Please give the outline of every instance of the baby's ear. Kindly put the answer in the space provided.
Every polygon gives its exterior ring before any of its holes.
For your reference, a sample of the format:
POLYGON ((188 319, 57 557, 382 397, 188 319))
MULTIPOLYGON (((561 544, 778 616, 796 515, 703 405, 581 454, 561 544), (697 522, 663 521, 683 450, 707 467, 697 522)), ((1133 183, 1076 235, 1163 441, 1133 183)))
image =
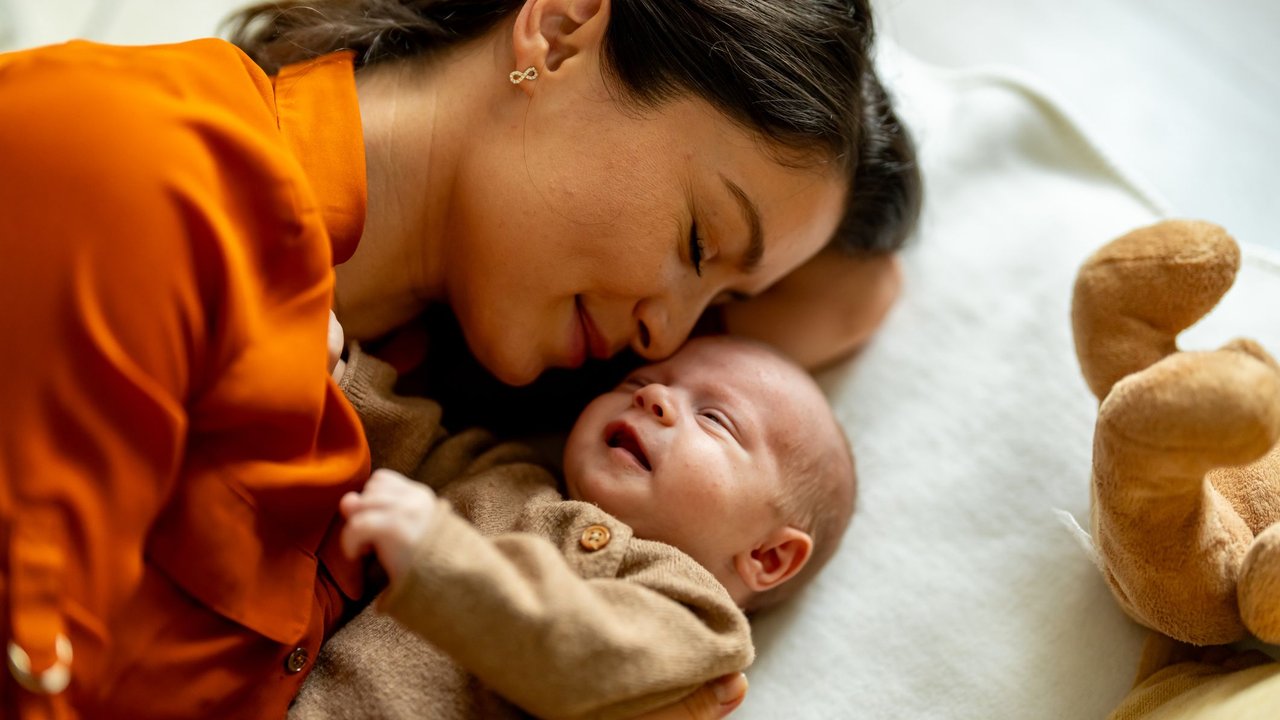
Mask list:
POLYGON ((813 540, 808 533, 790 526, 785 526, 777 529, 753 549, 740 552, 734 558, 734 566, 743 583, 754 592, 759 593, 775 588, 790 579, 805 566, 812 554, 813 540))

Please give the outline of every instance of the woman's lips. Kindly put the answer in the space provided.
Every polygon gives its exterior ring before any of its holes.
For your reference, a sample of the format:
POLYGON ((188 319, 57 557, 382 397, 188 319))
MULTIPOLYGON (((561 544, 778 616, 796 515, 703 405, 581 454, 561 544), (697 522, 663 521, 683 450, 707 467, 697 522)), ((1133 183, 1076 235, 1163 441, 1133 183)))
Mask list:
POLYGON ((575 296, 575 316, 571 331, 571 336, 569 340, 568 366, 572 368, 580 367, 586 360, 589 350, 589 335, 583 315, 583 309, 578 298, 575 296))
POLYGON ((575 303, 578 313, 584 341, 585 352, 595 359, 606 359, 612 355, 608 340, 602 335, 582 301, 581 296, 576 296, 575 303))

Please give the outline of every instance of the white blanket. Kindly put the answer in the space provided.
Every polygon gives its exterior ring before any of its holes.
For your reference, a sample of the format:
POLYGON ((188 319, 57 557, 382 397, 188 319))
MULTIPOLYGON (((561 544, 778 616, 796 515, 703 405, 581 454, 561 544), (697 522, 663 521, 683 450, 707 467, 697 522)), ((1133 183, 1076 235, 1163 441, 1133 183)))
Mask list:
MULTIPOLYGON (((1101 718, 1120 701, 1131 684, 1144 632, 1121 613, 1085 551, 1053 511, 1063 508, 1087 525, 1091 438, 1096 405, 1080 376, 1070 335, 1069 308, 1075 270, 1090 252, 1110 239, 1165 214, 1160 206, 1108 163, 1044 96, 995 72, 942 72, 886 47, 880 63, 919 142, 928 195, 921 231, 905 255, 906 295, 880 335, 860 357, 822 377, 856 448, 861 478, 859 509, 845 544, 826 572, 797 601, 757 622, 760 658, 750 673, 752 688, 737 718, 1101 718)), ((1245 243, 1245 265, 1236 287, 1213 315, 1186 335, 1183 347, 1210 347, 1238 334, 1254 336, 1275 352, 1280 346, 1280 262, 1245 243)))

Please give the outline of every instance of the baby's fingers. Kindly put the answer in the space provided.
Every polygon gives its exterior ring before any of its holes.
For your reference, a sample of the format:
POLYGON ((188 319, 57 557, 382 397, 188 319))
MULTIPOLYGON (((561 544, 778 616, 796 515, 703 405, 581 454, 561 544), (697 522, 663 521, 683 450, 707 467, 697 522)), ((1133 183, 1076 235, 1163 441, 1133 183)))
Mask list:
POLYGON ((394 471, 380 468, 372 474, 360 492, 347 492, 340 500, 339 509, 345 517, 349 518, 356 512, 374 509, 389 509, 401 504, 405 496, 415 491, 416 484, 394 471))
POLYGON ((345 341, 344 332, 332 309, 329 314, 328 345, 328 365, 335 380, 341 379, 343 366, 341 356, 345 341))
POLYGON ((340 500, 339 508, 348 521, 340 539, 344 553, 353 559, 372 550, 376 551, 383 566, 393 581, 405 571, 412 549, 422 538, 429 528, 436 501, 434 493, 426 486, 412 481, 394 471, 381 469, 372 474, 361 493, 349 493, 340 500))
POLYGON ((360 493, 352 491, 344 494, 340 500, 339 509, 344 518, 350 518, 364 508, 364 500, 360 493))
MULTIPOLYGON (((355 559, 374 550, 389 524, 389 518, 386 512, 378 510, 359 509, 349 516, 340 538, 343 551, 348 558, 355 559)), ((342 501, 346 502, 347 496, 342 501)))
POLYGON ((391 503, 404 496, 419 490, 421 486, 398 472, 385 468, 380 468, 373 472, 363 488, 362 493, 368 502, 385 503, 391 503))

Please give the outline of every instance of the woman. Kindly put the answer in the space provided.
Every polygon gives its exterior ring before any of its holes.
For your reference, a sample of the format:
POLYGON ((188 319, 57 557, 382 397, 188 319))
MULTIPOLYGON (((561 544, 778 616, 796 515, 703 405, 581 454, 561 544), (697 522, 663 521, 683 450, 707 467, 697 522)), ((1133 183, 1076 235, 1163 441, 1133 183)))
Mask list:
POLYGON ((336 499, 368 478, 368 454, 357 420, 328 377, 325 325, 333 303, 350 337, 377 338, 435 304, 452 309, 469 349, 491 373, 510 385, 628 348, 649 359, 672 353, 708 305, 724 300, 726 328, 773 341, 812 367, 845 353, 875 328, 897 289, 893 259, 842 257, 839 250, 888 251, 900 245, 918 210, 919 188, 910 145, 869 65, 872 24, 866 2, 690 0, 333 1, 250 8, 233 36, 250 57, 217 40, 154 48, 116 48, 80 43, 0 56, 0 243, 0 334, 10 339, 12 370, 0 382, 12 418, 0 431, 0 511, 7 550, 0 563, 11 671, 4 701, 14 716, 280 716, 323 641, 367 590, 363 570, 336 552, 336 499))

